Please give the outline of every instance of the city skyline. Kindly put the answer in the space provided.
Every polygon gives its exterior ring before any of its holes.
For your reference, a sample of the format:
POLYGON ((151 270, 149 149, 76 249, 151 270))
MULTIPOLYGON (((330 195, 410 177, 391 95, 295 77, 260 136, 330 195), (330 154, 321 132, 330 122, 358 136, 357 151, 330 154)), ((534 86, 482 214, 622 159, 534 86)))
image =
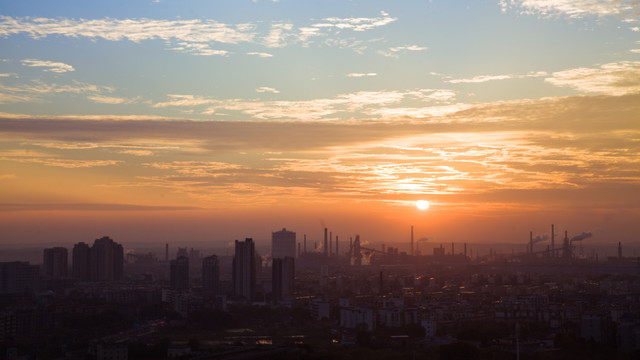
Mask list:
POLYGON ((247 237, 267 241, 270 232, 287 227, 321 244, 324 227, 344 242, 359 233, 364 243, 408 243, 410 226, 414 226, 416 239, 426 237, 437 243, 527 243, 530 236, 549 235, 550 223, 573 236, 589 231, 594 242, 609 244, 638 242, 640 207, 640 24, 638 3, 631 1, 441 1, 419 2, 345 1, 311 2, 250 0, 229 2, 187 1, 143 1, 112 7, 105 3, 26 1, 5 4, 0 12, 0 210, 0 245, 48 243, 68 245, 108 234, 122 244, 210 242, 222 248, 247 237))

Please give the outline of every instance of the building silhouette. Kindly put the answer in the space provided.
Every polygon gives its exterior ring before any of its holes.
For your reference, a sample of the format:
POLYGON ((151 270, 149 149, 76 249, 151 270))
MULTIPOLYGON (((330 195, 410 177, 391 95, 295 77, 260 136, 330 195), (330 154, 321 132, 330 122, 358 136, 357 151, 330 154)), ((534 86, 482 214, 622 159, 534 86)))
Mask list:
POLYGON ((295 258, 296 254, 296 233, 291 231, 287 231, 284 227, 281 231, 272 232, 272 259, 278 258, 282 259, 286 257, 291 257, 295 258))
POLYGON ((103 282, 114 281, 118 281, 123 279, 124 257, 123 246, 106 236, 95 240, 93 246, 90 247, 86 244, 82 242, 75 245, 73 251, 73 255, 72 274, 74 278, 84 281, 99 281, 103 282))
POLYGON ((84 281, 89 281, 89 268, 90 250, 90 246, 84 242, 80 242, 75 245, 72 252, 72 277, 79 280, 84 281))
POLYGON ((43 254, 43 275, 49 278, 56 279, 64 278, 68 277, 68 252, 66 248, 62 247, 56 247, 44 249, 43 254))
POLYGON ((219 261, 217 255, 213 255, 204 258, 202 262, 202 273, 203 289, 205 293, 212 295, 216 295, 219 293, 220 285, 220 274, 219 261))
POLYGON ((37 265, 31 265, 27 262, 17 262, 0 262, 0 294, 16 294, 28 292, 34 292, 38 290, 39 284, 40 267, 37 265))
POLYGON ((181 256, 174 260, 171 260, 170 265, 170 288, 173 290, 187 290, 189 287, 189 258, 185 256, 181 256))
POLYGON ((247 238, 244 242, 235 241, 235 253, 232 265, 233 291, 233 296, 240 299, 243 298, 248 301, 252 300, 255 294, 256 274, 255 244, 251 238, 247 238))
POLYGON ((273 300, 277 302, 277 301, 290 299, 293 292, 295 275, 295 258, 287 256, 282 259, 278 258, 273 259, 272 266, 272 292, 273 300))

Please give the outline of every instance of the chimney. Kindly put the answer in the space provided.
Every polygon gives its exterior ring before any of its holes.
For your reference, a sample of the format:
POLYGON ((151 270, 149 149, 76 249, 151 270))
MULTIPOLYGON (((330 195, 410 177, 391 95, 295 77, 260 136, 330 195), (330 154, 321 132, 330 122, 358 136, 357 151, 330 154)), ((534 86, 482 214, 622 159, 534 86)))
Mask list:
POLYGON ((554 224, 551 224, 551 256, 554 257, 555 257, 555 251, 554 235, 555 237, 554 230, 554 224))
POLYGON ((307 251, 307 245, 306 247, 307 243, 306 234, 304 234, 304 246, 303 248, 305 255, 307 251))
POLYGON ((531 254, 533 253, 533 242, 532 231, 530 231, 530 245, 529 249, 531 254))
POLYGON ((325 257, 328 256, 328 241, 327 237, 328 233, 328 229, 326 228, 324 228, 324 253, 325 257))
POLYGON ((621 242, 619 242, 618 249, 618 258, 621 259, 622 259, 622 249, 621 242))
POLYGON ((410 255, 413 256, 414 254, 414 239, 413 224, 411 227, 411 248, 410 255))
POLYGON ((332 254, 332 247, 333 241, 332 232, 330 232, 329 235, 329 256, 333 255, 332 254))
POLYGON ((335 245, 335 253, 338 257, 339 255, 339 238, 340 237, 336 236, 335 245))

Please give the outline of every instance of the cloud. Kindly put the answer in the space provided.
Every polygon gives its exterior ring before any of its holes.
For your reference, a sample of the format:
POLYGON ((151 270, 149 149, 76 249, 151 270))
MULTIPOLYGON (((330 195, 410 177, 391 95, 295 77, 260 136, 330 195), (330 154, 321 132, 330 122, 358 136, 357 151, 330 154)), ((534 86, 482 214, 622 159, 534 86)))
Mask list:
POLYGON ((49 36, 85 37, 95 39, 99 38, 109 41, 120 41, 125 40, 136 42, 157 39, 175 43, 173 50, 185 52, 197 55, 226 55, 225 50, 215 50, 210 47, 209 43, 236 44, 254 41, 255 34, 254 30, 255 26, 250 24, 230 25, 211 20, 159 20, 143 18, 139 19, 94 19, 40 18, 0 16, 0 37, 7 37, 19 34, 24 34, 34 39, 40 39, 49 36))
POLYGON ((538 14, 544 16, 552 16, 563 15, 572 18, 579 18, 589 16, 617 16, 622 17, 639 15, 639 9, 637 0, 501 0, 500 2, 503 12, 507 11, 511 8, 519 9, 522 14, 538 14))
POLYGON ((127 104, 131 103, 136 102, 137 99, 128 99, 117 97, 112 97, 100 95, 94 95, 86 97, 90 100, 96 103, 107 104, 127 104))
POLYGON ((114 89, 110 87, 96 85, 74 81, 70 84, 66 84, 46 83, 40 80, 35 80, 28 83, 17 86, 11 86, 0 84, 0 91, 5 91, 15 93, 49 94, 52 93, 77 93, 75 94, 87 93, 112 92, 114 89))
POLYGON ((246 54, 256 56, 263 58, 266 58, 273 57, 273 54, 262 52, 250 52, 246 54))
POLYGON ((415 51, 423 51, 428 49, 427 47, 423 47, 415 45, 410 45, 412 46, 405 46, 393 47, 389 48, 390 51, 395 52, 415 51))
POLYGON ((397 20, 397 18, 390 17, 388 13, 382 11, 379 17, 371 18, 360 17, 358 18, 342 18, 332 17, 323 19, 325 22, 313 24, 312 27, 320 28, 347 29, 360 32, 387 25, 397 20))
POLYGON ((23 59, 21 61, 22 65, 30 67, 43 67, 45 71, 60 73, 70 72, 76 70, 72 66, 61 62, 46 61, 34 59, 23 59))
POLYGON ((131 149, 126 149, 128 150, 124 150, 120 151, 120 153, 125 154, 137 156, 151 156, 154 154, 153 152, 149 150, 131 149))
POLYGON ((598 68, 576 68, 553 73, 550 77, 544 80, 556 86, 563 86, 570 87, 582 92, 591 93, 597 93, 620 96, 618 95, 632 94, 640 92, 640 61, 622 61, 615 63, 609 63, 602 65, 598 68))
MULTIPOLYGON (((209 106, 201 113, 210 115, 221 112, 237 112, 241 114, 248 115, 257 120, 293 120, 310 121, 328 118, 342 112, 353 113, 353 116, 358 116, 376 114, 369 109, 396 105, 405 101, 417 101, 429 103, 436 102, 448 102, 454 99, 456 95, 455 91, 444 89, 418 89, 406 91, 364 91, 337 95, 336 97, 332 98, 291 101, 282 100, 276 101, 254 101, 235 99, 220 99, 208 98, 192 95, 170 95, 168 101, 156 103, 153 107, 190 107, 209 106)), ((266 88, 259 88, 258 92, 272 92, 276 89, 266 88)))
POLYGON ((0 160, 7 161, 15 161, 23 163, 34 163, 49 166, 67 168, 86 168, 108 166, 121 164, 123 161, 113 160, 88 160, 66 159, 62 159, 50 158, 46 159, 40 158, 18 157, 0 157, 0 160))
POLYGON ((171 50, 194 55, 201 56, 226 56, 230 53, 225 50, 220 50, 211 48, 208 44, 204 43, 196 43, 182 42, 178 42, 176 46, 168 48, 171 50))
POLYGON ((6 212, 9 211, 115 211, 119 212, 124 211, 166 211, 197 210, 202 208, 190 206, 157 206, 143 205, 103 203, 32 203, 22 204, 0 203, 0 211, 6 212))
POLYGON ((279 91, 274 88, 268 87, 264 87, 264 86, 256 89, 255 91, 259 93, 263 93, 267 92, 277 94, 281 92, 279 91))
POLYGON ((378 75, 379 74, 371 72, 369 73, 350 73, 345 76, 349 77, 374 77, 378 75))
POLYGON ((490 81, 502 80, 513 79, 534 78, 546 76, 549 74, 543 71, 539 71, 537 72, 531 72, 527 74, 514 74, 492 75, 483 75, 475 76, 471 78, 461 79, 456 79, 446 80, 446 82, 451 83, 482 83, 490 81))
POLYGON ((16 178, 16 175, 14 174, 0 174, 0 180, 3 180, 12 179, 16 178))

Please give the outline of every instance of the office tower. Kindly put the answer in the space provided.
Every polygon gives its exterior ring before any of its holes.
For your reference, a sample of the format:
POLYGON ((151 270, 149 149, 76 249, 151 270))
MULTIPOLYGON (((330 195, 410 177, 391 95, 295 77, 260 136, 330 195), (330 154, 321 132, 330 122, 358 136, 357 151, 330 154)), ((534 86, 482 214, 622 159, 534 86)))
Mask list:
POLYGON ((244 242, 235 241, 235 253, 232 265, 233 291, 234 297, 239 298, 243 298, 250 302, 253 298, 256 280, 255 245, 251 238, 247 238, 244 242))
POLYGON ((95 240, 90 250, 89 277, 91 281, 117 281, 123 279, 123 268, 124 264, 123 247, 107 236, 95 240))
POLYGON ((205 293, 212 295, 217 295, 219 292, 220 286, 219 288, 220 278, 219 261, 217 255, 213 255, 204 258, 202 262, 202 273, 203 289, 205 293))
POLYGON ((295 259, 291 257, 286 257, 282 259, 278 258, 273 260, 272 267, 272 277, 273 297, 274 301, 277 301, 285 299, 290 299, 293 293, 295 277, 295 259))
POLYGON ((283 258, 287 256, 294 257, 295 259, 296 249, 296 233, 291 231, 287 231, 284 227, 281 231, 272 232, 272 258, 283 258))
POLYGON ((89 269, 90 247, 89 245, 83 242, 80 242, 75 245, 73 249, 72 256, 72 277, 78 280, 83 281, 89 281, 89 269))
POLYGON ((189 287, 189 257, 181 256, 174 260, 171 260, 170 265, 170 288, 173 290, 187 290, 189 287))
POLYGON ((27 262, 0 262, 0 294, 17 294, 27 292, 34 292, 38 290, 39 284, 39 279, 40 267, 37 265, 31 265, 27 262))
POLYGON ((62 247, 56 247, 44 249, 43 254, 43 273, 46 277, 55 279, 66 278, 68 275, 68 253, 66 248, 62 247))

